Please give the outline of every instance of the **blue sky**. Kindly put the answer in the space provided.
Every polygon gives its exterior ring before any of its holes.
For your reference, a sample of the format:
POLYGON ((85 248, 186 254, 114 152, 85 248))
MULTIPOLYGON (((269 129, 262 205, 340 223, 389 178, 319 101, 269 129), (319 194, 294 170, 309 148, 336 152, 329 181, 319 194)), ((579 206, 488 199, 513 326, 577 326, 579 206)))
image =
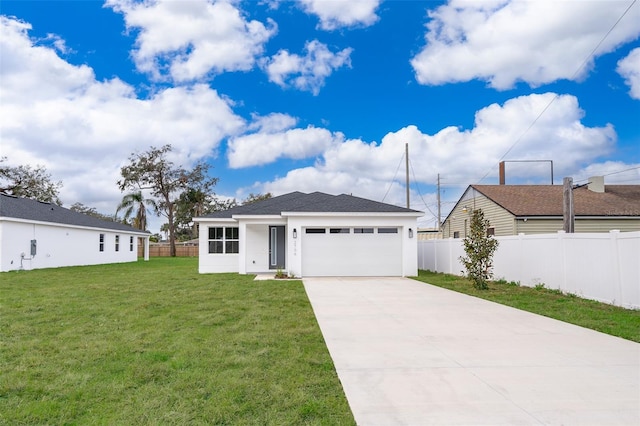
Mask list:
MULTIPOLYGON (((212 164, 212 175, 219 177, 218 196, 243 198, 251 192, 281 194, 289 191, 347 193, 403 206, 404 200, 404 144, 409 144, 411 167, 411 207, 426 212, 422 226, 435 226, 437 174, 442 182, 442 213, 444 217, 468 184, 496 184, 499 160, 553 160, 555 185, 568 175, 579 183, 594 175, 606 175, 605 183, 640 184, 640 3, 630 0, 512 2, 501 0, 455 2, 375 0, 225 1, 3 1, 0 5, 0 128, 1 154, 12 164, 43 164, 63 186, 60 197, 67 207, 77 201, 111 214, 122 196, 115 183, 130 153, 169 143, 175 148, 174 162, 188 166, 203 158, 212 164)), ((507 163, 507 183, 549 183, 548 163, 507 163)))

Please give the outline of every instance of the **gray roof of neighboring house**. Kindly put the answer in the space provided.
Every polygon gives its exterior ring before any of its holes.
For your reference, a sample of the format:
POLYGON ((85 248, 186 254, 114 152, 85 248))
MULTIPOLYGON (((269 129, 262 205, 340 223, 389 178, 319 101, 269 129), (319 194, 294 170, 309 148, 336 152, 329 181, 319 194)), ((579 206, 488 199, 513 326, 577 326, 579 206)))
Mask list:
POLYGON ((25 198, 21 198, 5 194, 0 193, 0 217, 6 217, 27 220, 77 226, 85 227, 106 229, 131 233, 143 233, 148 234, 148 231, 142 231, 125 224, 103 220, 92 216, 70 210, 52 203, 47 203, 25 198))
POLYGON ((307 194, 299 192, 293 192, 287 194, 248 204, 235 207, 228 210, 215 212, 201 217, 206 218, 230 218, 235 215, 279 215, 284 212, 336 213, 423 213, 419 211, 344 194, 334 195, 318 192, 307 194))

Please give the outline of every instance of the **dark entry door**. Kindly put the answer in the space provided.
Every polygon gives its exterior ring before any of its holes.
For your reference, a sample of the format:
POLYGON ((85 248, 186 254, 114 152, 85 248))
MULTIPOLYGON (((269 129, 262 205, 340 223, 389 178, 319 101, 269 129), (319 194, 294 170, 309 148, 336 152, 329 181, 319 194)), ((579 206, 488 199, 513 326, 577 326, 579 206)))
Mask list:
POLYGON ((269 269, 285 269, 285 226, 269 226, 269 269))

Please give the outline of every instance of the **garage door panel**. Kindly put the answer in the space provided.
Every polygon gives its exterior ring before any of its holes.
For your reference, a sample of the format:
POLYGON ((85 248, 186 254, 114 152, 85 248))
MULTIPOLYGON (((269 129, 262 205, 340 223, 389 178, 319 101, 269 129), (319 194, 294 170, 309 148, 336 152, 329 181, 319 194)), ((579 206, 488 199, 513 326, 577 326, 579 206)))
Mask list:
POLYGON ((303 264, 302 272, 303 276, 395 276, 402 275, 402 265, 401 234, 380 234, 376 232, 371 234, 340 233, 332 234, 328 231, 324 234, 303 234, 302 249, 303 264))

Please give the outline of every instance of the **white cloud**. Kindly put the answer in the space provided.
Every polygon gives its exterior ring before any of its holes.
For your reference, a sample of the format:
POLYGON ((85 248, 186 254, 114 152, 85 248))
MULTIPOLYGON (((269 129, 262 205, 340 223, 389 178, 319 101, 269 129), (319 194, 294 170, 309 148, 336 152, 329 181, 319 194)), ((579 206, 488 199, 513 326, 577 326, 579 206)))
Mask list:
POLYGON ((640 48, 636 48, 631 51, 629 55, 618 62, 617 71, 625 80, 626 84, 630 87, 630 96, 634 99, 640 99, 640 48))
POLYGON ((266 116, 261 116, 255 115, 252 117, 253 121, 248 125, 248 130, 253 131, 259 131, 265 133, 274 133, 286 130, 294 127, 297 123, 298 119, 287 114, 279 113, 272 113, 266 116))
MULTIPOLYGON (((498 163, 506 151, 513 147, 506 159, 523 160, 554 160, 555 176, 570 176, 586 164, 610 152, 617 140, 613 126, 607 124, 602 127, 587 127, 580 122, 584 114, 574 96, 566 95, 559 96, 526 134, 526 129, 556 95, 552 93, 516 97, 501 105, 492 104, 476 112, 474 127, 469 130, 452 127, 445 128, 433 135, 425 134, 412 125, 386 135, 380 143, 348 140, 343 143, 330 145, 323 153, 322 158, 315 166, 290 171, 286 176, 254 186, 251 190, 278 194, 294 190, 309 191, 324 191, 332 193, 349 193, 381 201, 395 178, 386 201, 402 205, 404 201, 404 164, 401 160, 404 154, 405 143, 409 144, 410 158, 412 166, 411 180, 422 185, 434 186, 438 172, 447 183, 477 184, 484 175, 489 176, 481 183, 497 183, 498 163)), ((510 181, 545 183, 549 182, 548 165, 521 168, 509 176, 510 181)), ((413 192, 414 208, 424 208, 417 193, 413 192)), ((429 204, 434 194, 423 194, 429 204)))
POLYGON ((328 130, 311 126, 304 128, 287 128, 294 123, 287 116, 276 115, 267 120, 263 118, 259 120, 260 132, 232 138, 228 141, 228 159, 230 168, 241 168, 267 164, 282 158, 303 159, 319 155, 331 146, 340 144, 345 137, 340 133, 332 133, 328 130))
POLYGON ((51 47, 35 45, 28 35, 30 24, 2 17, 0 21, 0 49, 2 53, 0 64, 0 117, 0 133, 2 137, 2 155, 7 156, 10 164, 43 164, 55 180, 62 180, 61 199, 67 206, 79 201, 106 213, 113 213, 122 195, 116 185, 120 169, 132 152, 145 150, 152 146, 173 145, 176 152, 175 161, 187 166, 204 157, 214 155, 221 140, 239 131, 244 125, 244 121, 233 113, 229 103, 206 85, 199 85, 161 90, 146 99, 138 98, 132 87, 117 78, 105 81, 97 81, 92 69, 85 65, 75 66, 61 59, 51 47))
POLYGON ((108 0, 106 5, 123 14, 128 29, 134 29, 138 31, 136 43, 137 47, 132 53, 138 70, 151 74, 154 79, 162 79, 167 70, 174 81, 181 82, 197 80, 211 74, 219 74, 226 71, 250 70, 254 65, 257 59, 263 53, 264 45, 276 31, 276 24, 270 20, 267 25, 255 20, 248 21, 230 1, 221 1, 193 0, 187 1, 155 0, 138 3, 131 0, 108 0))
POLYGON ((373 24, 379 19, 376 14, 376 10, 380 4, 380 0, 298 0, 304 10, 308 13, 317 15, 320 20, 319 27, 325 30, 333 30, 344 27, 365 27, 373 24))
POLYGON ((336 53, 331 52, 326 45, 316 40, 305 43, 306 56, 292 54, 285 50, 281 50, 275 55, 269 59, 264 61, 263 66, 270 80, 282 87, 292 86, 300 90, 309 91, 317 95, 324 84, 325 79, 331 75, 333 71, 343 66, 351 67, 350 56, 352 48, 346 48, 336 53))
POLYGON ((629 5, 628 1, 552 1, 462 0, 454 1, 429 12, 430 20, 427 25, 426 47, 410 61, 414 68, 418 82, 428 85, 436 85, 480 79, 488 82, 491 87, 498 89, 508 89, 521 80, 534 87, 561 79, 579 80, 585 77, 592 67, 594 58, 590 58, 585 66, 581 67, 595 47, 602 41, 594 57, 611 52, 621 45, 640 36, 640 4, 635 4, 607 37, 603 38, 629 5))

